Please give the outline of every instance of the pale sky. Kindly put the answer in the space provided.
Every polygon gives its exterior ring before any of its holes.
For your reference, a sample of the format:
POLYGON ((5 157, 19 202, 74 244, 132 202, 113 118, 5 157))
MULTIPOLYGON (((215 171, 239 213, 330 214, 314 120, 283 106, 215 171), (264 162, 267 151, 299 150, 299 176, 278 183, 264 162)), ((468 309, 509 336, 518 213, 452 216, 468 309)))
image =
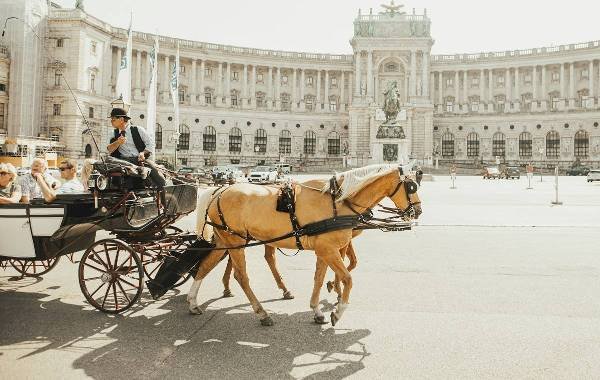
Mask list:
MULTIPOLYGON (((132 9, 134 30, 165 35, 178 38, 247 47, 304 52, 352 54, 349 42, 353 33, 353 21, 360 7, 365 15, 371 6, 376 14, 384 0, 153 0, 84 0, 85 10, 92 15, 115 26, 126 28, 129 22, 129 14, 132 9)), ((396 0, 396 4, 403 4, 409 14, 414 6, 420 15, 425 7, 432 22, 431 32, 435 42, 432 53, 437 54, 467 53, 510 50, 583 42, 600 39, 598 21, 600 2, 592 0, 571 0, 567 2, 552 2, 545 0, 506 0, 502 1, 478 0, 396 0)), ((76 0, 52 0, 64 7, 73 7, 76 0)))

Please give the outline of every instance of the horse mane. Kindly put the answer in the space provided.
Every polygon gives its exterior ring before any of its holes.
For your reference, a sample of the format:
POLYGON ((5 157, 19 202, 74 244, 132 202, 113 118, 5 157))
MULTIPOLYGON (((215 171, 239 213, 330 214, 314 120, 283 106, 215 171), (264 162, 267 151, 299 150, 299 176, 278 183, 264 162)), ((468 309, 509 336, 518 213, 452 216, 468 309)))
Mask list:
MULTIPOLYGON (((356 194, 366 186, 383 176, 398 170, 398 164, 375 164, 335 174, 335 177, 338 182, 342 180, 340 187, 340 194, 336 201, 339 202, 356 194)), ((330 190, 330 182, 327 182, 321 190, 324 193, 330 190)))

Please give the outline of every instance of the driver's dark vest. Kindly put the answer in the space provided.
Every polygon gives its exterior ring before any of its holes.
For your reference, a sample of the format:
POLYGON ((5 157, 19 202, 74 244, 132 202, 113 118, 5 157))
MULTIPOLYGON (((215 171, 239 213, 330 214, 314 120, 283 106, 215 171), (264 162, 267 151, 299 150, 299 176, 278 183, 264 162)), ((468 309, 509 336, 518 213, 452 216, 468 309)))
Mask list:
MULTIPOLYGON (((143 152, 145 150, 146 146, 142 139, 136 126, 130 126, 129 130, 133 139, 134 144, 139 153, 143 152)), ((115 128, 114 131, 114 137, 110 141, 111 144, 117 140, 120 136, 121 132, 120 130, 115 128)), ((109 155, 115 158, 123 158, 121 153, 120 153, 118 148, 109 155)))

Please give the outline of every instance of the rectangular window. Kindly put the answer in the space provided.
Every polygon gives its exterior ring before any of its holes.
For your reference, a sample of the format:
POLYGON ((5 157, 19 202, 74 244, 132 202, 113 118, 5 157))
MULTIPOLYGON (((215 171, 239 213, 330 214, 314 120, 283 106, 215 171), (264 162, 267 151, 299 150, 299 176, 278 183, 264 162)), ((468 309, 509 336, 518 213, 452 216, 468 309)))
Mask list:
POLYGON ((180 65, 180 72, 181 74, 185 74, 185 67, 184 65, 180 65))
POLYGON ((234 81, 239 81, 239 72, 235 71, 233 71, 232 74, 231 80, 234 81))
POLYGON ((328 139, 328 155, 340 155, 340 139, 338 138, 334 138, 332 139, 328 139))
POLYGON ((203 134, 203 151, 216 151, 216 134, 210 133, 208 134, 203 134))
POLYGON ((264 94, 262 93, 257 93, 255 97, 256 101, 256 106, 260 108, 265 106, 264 101, 264 94))
POLYGON ((585 80, 589 79, 589 73, 588 69, 583 69, 581 72, 580 79, 582 80, 586 79, 585 80))
POLYGON ((337 111, 337 104, 336 100, 332 99, 331 101, 330 99, 329 109, 330 111, 335 112, 337 111))
POLYGON ((551 79, 553 83, 558 83, 560 80, 560 73, 558 72, 552 72, 552 74, 551 79))
POLYGON ((479 110, 479 102, 477 101, 473 101, 471 104, 471 111, 474 112, 478 112, 479 110))
POLYGON ((283 85, 287 85, 288 83, 288 77, 287 75, 283 75, 281 78, 281 84, 283 85))
POLYGON ((551 100, 551 109, 554 110, 558 110, 561 99, 557 97, 552 97, 551 100))
POLYGON ((467 142, 467 156, 470 157, 478 157, 479 155, 479 140, 477 139, 468 139, 467 142))
POLYGON ((205 103, 208 105, 212 104, 212 94, 210 92, 206 92, 205 95, 205 103))
POLYGON ((94 117, 94 109, 93 107, 89 107, 88 112, 88 117, 91 119, 95 118, 94 117))
POLYGON ((304 154, 311 154, 311 155, 315 154, 316 146, 316 138, 306 138, 305 136, 304 141, 304 154))
POLYGON ((290 154, 291 152, 291 137, 279 137, 279 153, 282 154, 290 154))
POLYGON ((90 91, 94 92, 95 90, 95 76, 93 73, 90 78, 90 91))
POLYGON ((332 77, 331 80, 331 88, 337 88, 337 79, 336 77, 332 77))
POLYGON ((242 139, 242 135, 230 135, 229 138, 229 151, 232 152, 241 152, 242 139))
POLYGON ((473 77, 471 80, 471 87, 478 87, 479 85, 479 78, 477 77, 473 77))
POLYGON ((520 139, 519 142, 519 156, 522 157, 532 157, 532 140, 530 139, 520 139))
POLYGON ((454 109, 453 104, 452 102, 447 102, 446 105, 446 112, 453 112, 454 109))
POLYGON ((312 110, 313 108, 313 98, 311 97, 307 97, 305 100, 305 109, 308 110, 312 110))
POLYGON ((5 92, 6 90, 6 84, 2 83, 0 83, 0 92, 5 92))
POLYGON ((212 76, 212 68, 208 67, 206 67, 204 71, 204 76, 208 78, 211 78, 212 76))
POLYGON ((60 38, 58 39, 56 39, 56 47, 61 48, 64 46, 64 39, 60 38))
POLYGON ((0 130, 4 130, 4 108, 5 104, 4 103, 0 103, 0 130))
POLYGON ((60 86, 61 84, 61 76, 62 76, 60 72, 58 71, 56 71, 55 74, 55 80, 54 85, 56 86, 60 86))
POLYGON ((505 111, 505 107, 506 107, 504 102, 502 101, 497 101, 495 104, 495 108, 496 112, 501 113, 503 113, 505 111))
POLYGON ((497 77, 497 87, 504 87, 505 83, 505 77, 501 75, 497 77))
POLYGON ((257 76, 257 83, 263 83, 264 79, 264 75, 262 73, 258 73, 257 76))
POLYGON ((313 78, 312 76, 308 76, 306 79, 306 84, 308 87, 312 87, 313 85, 313 78))
POLYGON ((237 94, 232 94, 231 97, 231 105, 234 106, 238 106, 238 99, 237 94))
POLYGON ((450 88, 454 86, 454 83, 453 78, 447 78, 446 81, 446 88, 450 88))
POLYGON ((61 115, 61 104, 53 104, 53 114, 54 116, 58 116, 61 115))
POLYGON ((185 91, 181 89, 178 92, 179 103, 182 104, 185 102, 185 91))
POLYGON ((531 85, 532 83, 532 75, 530 74, 526 74, 524 78, 524 81, 525 85, 531 85))

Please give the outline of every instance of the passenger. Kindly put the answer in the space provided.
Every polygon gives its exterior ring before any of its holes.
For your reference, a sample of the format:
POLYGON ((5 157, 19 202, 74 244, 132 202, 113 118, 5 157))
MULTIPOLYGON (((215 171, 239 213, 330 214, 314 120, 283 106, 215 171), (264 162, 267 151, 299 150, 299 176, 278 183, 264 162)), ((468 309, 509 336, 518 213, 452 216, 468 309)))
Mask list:
POLYGON ((44 198, 37 179, 38 175, 43 179, 47 186, 54 190, 59 187, 59 183, 47 170, 47 165, 46 160, 39 158, 35 158, 32 163, 31 168, 31 173, 20 177, 20 183, 22 192, 21 203, 29 203, 32 198, 44 198))
POLYGON ((44 198, 46 202, 53 202, 56 198, 57 194, 82 193, 85 191, 83 184, 76 178, 77 170, 77 164, 75 160, 69 159, 64 159, 59 166, 61 176, 62 184, 57 190, 53 190, 42 178, 41 174, 36 174, 36 178, 41 189, 44 198))
POLYGON ((0 204, 9 204, 18 203, 21 198, 22 194, 21 187, 15 179, 17 178, 17 174, 16 170, 12 164, 8 163, 2 163, 0 166, 0 204))

